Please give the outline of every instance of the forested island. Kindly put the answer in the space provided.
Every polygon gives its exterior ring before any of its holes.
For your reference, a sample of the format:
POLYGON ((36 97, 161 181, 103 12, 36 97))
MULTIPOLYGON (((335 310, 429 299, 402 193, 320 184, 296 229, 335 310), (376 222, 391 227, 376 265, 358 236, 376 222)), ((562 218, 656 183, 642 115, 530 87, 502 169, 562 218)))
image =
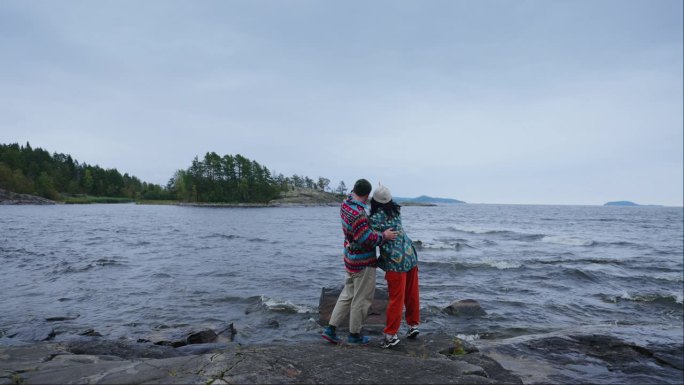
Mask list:
POLYGON ((71 203, 113 203, 138 201, 192 203, 249 203, 264 204, 280 198, 290 202, 296 202, 292 195, 301 191, 316 202, 329 200, 348 193, 343 180, 333 191, 328 178, 319 177, 315 180, 307 176, 297 175, 287 177, 239 154, 221 156, 214 152, 207 152, 202 160, 196 157, 188 168, 176 171, 165 186, 145 182, 127 173, 122 174, 115 168, 107 169, 79 162, 67 154, 49 152, 41 148, 34 148, 28 143, 23 146, 15 144, 0 144, 0 188, 16 194, 29 194, 60 202, 71 203))

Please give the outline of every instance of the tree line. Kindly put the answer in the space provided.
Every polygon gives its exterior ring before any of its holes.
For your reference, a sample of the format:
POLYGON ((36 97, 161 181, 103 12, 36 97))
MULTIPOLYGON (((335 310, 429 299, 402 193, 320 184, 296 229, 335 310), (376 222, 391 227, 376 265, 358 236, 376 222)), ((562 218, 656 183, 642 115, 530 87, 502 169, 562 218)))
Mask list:
POLYGON ((239 154, 221 156, 213 152, 207 152, 202 160, 195 158, 187 169, 178 170, 165 186, 143 182, 139 179, 126 173, 122 174, 116 169, 107 169, 78 162, 69 155, 58 153, 51 154, 42 148, 34 148, 27 142, 25 146, 14 144, 0 144, 0 187, 14 192, 36 195, 55 200, 71 195, 87 195, 99 197, 116 197, 151 200, 177 200, 187 202, 267 202, 278 197, 281 192, 297 188, 306 188, 346 195, 347 190, 343 180, 334 190, 330 185, 330 179, 323 177, 315 179, 297 174, 287 177, 239 154))
POLYGON ((21 146, 17 143, 11 144, 0 144, 0 187, 14 192, 36 195, 55 200, 61 200, 63 195, 83 195, 117 197, 135 199, 167 199, 172 196, 164 186, 143 182, 139 179, 126 173, 122 175, 117 169, 104 169, 96 165, 92 166, 86 163, 80 163, 69 155, 58 153, 51 154, 42 148, 34 148, 27 142, 25 146, 21 146))
POLYGON ((207 152, 202 160, 195 156, 190 167, 184 170, 178 170, 168 185, 168 189, 176 194, 176 199, 188 202, 247 202, 264 203, 276 198, 284 191, 296 188, 306 188, 329 192, 346 193, 346 188, 343 181, 334 192, 330 186, 330 179, 323 177, 318 177, 316 181, 307 176, 294 175, 287 177, 239 154, 235 155, 228 154, 221 156, 214 152, 207 152))

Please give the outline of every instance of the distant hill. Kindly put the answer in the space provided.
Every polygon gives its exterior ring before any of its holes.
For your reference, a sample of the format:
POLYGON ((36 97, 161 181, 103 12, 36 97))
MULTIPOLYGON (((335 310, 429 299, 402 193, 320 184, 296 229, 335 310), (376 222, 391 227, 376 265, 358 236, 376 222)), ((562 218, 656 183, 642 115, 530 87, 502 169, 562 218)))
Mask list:
POLYGON ((614 206, 633 207, 637 207, 635 206, 642 207, 665 207, 661 205, 655 205, 649 204, 647 205, 639 204, 629 201, 614 201, 612 202, 608 202, 603 205, 606 206, 614 206))
POLYGON ((423 203, 444 204, 465 204, 466 202, 454 199, 448 198, 431 197, 423 195, 415 198, 396 197, 392 198, 398 203, 412 202, 413 203, 423 203))
POLYGON ((630 201, 614 201, 612 202, 608 202, 603 205, 605 206, 640 206, 640 205, 630 201))

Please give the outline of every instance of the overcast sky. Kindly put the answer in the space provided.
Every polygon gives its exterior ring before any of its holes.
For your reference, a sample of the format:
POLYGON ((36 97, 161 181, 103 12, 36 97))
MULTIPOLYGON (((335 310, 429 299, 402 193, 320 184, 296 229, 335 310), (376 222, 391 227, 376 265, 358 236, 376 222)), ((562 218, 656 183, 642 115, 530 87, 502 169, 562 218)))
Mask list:
POLYGON ((350 187, 359 176, 387 185, 397 197, 425 195, 454 198, 473 203, 600 204, 613 200, 630 200, 644 204, 683 205, 683 12, 681 0, 388 1, 1 1, 0 6, 0 143, 30 142, 32 146, 71 155, 78 161, 126 172, 149 182, 165 184, 177 169, 188 168, 193 158, 212 150, 220 154, 241 154, 281 173, 328 177, 335 187, 341 179, 350 187))

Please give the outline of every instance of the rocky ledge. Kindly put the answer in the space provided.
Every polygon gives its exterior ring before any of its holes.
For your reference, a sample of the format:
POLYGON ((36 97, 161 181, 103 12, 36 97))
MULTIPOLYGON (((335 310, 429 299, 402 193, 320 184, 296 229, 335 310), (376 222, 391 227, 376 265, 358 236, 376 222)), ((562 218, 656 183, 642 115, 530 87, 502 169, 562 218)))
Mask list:
MULTIPOLYGON (((399 349, 383 350, 375 344, 364 346, 333 345, 325 343, 283 344, 264 346, 244 346, 229 344, 208 353, 156 358, 130 357, 126 358, 104 353, 98 342, 74 344, 42 343, 27 346, 0 347, 0 384, 86 383, 93 384, 182 384, 191 383, 214 384, 245 383, 299 383, 314 384, 337 383, 364 384, 384 383, 407 384, 523 384, 520 379, 501 367, 497 362, 464 345, 459 340, 440 335, 426 335, 402 344, 399 349)), ((103 351, 122 352, 107 346, 103 351)), ((178 350, 169 348, 169 352, 178 350)))
POLYGON ((41 205, 49 205, 56 204, 56 202, 51 200, 36 196, 27 194, 20 194, 9 191, 8 190, 0 189, 0 205, 22 205, 26 204, 41 205))

